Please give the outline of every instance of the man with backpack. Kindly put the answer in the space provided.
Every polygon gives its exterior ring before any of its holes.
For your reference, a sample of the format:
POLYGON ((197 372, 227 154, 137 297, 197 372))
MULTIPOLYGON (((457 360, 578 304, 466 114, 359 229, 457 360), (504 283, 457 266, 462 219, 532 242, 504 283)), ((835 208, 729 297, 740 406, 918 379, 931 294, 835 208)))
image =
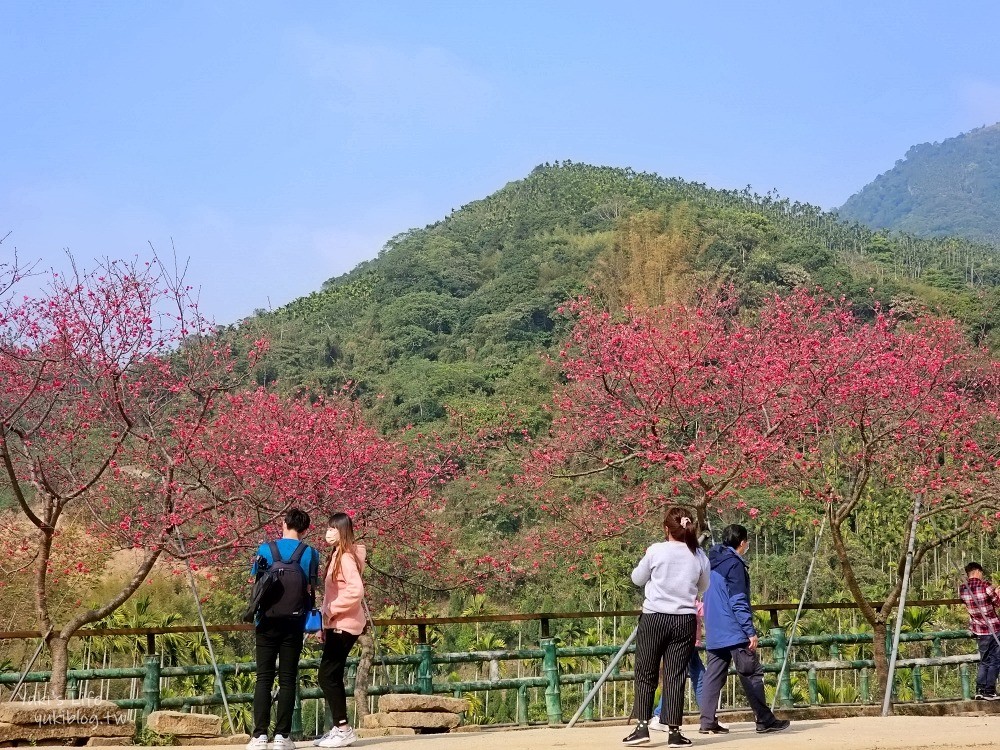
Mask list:
POLYGON ((285 514, 282 537, 259 546, 252 571, 257 580, 251 605, 255 618, 256 681, 253 700, 254 730, 246 750, 267 750, 273 686, 276 673, 279 685, 272 750, 295 750, 295 745, 290 736, 300 657, 303 645, 305 616, 314 605, 320 555, 299 538, 310 526, 309 514, 293 507, 285 514))

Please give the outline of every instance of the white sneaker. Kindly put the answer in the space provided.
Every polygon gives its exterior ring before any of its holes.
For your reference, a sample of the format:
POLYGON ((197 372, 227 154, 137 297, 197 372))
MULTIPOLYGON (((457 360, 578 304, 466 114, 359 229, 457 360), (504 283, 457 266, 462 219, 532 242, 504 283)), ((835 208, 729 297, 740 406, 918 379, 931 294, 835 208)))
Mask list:
POLYGON ((259 735, 261 736, 254 737, 247 743, 246 750, 267 750, 268 746, 268 739, 266 735, 259 735))
POLYGON ((652 717, 648 724, 648 728, 653 731, 669 732, 669 728, 667 724, 662 724, 659 717, 652 717))
POLYGON ((294 742, 291 738, 287 738, 280 734, 276 734, 273 741, 270 746, 270 750, 296 750, 296 746, 294 742))
POLYGON ((331 731, 330 737, 322 740, 319 746, 325 748, 337 748, 346 747, 352 744, 357 740, 357 736, 353 728, 348 725, 342 725, 331 731))
POLYGON ((316 747, 321 746, 322 741, 326 740, 332 737, 336 733, 336 729, 331 729, 322 735, 312 740, 311 744, 316 747))

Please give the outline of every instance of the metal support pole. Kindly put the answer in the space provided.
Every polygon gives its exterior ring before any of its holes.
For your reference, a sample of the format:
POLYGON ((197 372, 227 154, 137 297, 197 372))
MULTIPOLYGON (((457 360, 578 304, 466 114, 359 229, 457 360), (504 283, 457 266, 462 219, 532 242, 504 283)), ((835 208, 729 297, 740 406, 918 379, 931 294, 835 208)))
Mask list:
POLYGON ((583 713, 586 708, 592 701, 608 678, 613 672, 635 639, 637 634, 637 627, 632 632, 616 655, 612 659, 591 690, 584 699, 583 702, 567 725, 567 728, 571 728, 577 721, 583 713))
POLYGON ((882 716, 887 716, 890 710, 896 661, 898 654, 899 642, 914 553, 916 534, 922 500, 922 494, 916 493, 914 503, 913 516, 908 544, 908 549, 904 567, 902 587, 893 637, 888 676, 885 693, 883 699, 882 716))
POLYGON ((235 725, 232 718, 223 679, 219 670, 213 647, 204 617, 199 594, 190 560, 186 555, 185 545, 178 526, 174 528, 178 541, 180 552, 184 555, 190 584, 209 654, 215 674, 216 680, 230 729, 231 734, 236 734, 235 725))
POLYGON ((40 641, 33 655, 22 672, 18 681, 12 691, 10 698, 13 702, 17 693, 38 657, 52 632, 53 628, 50 627, 45 636, 40 641))
POLYGON ((788 639, 782 664, 777 681, 777 687, 770 707, 773 713, 776 703, 780 696, 783 700, 783 707, 790 707, 792 703, 790 685, 785 695, 781 695, 781 686, 786 677, 786 670, 798 624, 807 594, 812 573, 829 512, 829 508, 823 515, 823 519, 816 537, 813 554, 811 559, 800 600, 788 639))

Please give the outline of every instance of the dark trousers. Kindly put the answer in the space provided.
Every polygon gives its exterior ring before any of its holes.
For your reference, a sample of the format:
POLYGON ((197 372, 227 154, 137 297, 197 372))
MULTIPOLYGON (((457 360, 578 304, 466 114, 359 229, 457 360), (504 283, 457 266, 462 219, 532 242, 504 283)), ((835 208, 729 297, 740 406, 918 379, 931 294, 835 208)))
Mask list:
POLYGON ((268 735, 272 698, 271 693, 277 672, 279 688, 274 732, 290 738, 298 672, 298 666, 303 644, 303 622, 299 620, 269 620, 265 618, 255 628, 256 679, 253 703, 254 724, 253 737, 268 735))
POLYGON ((359 636, 348 633, 326 629, 324 633, 324 647, 321 661, 317 675, 317 680, 327 702, 334 726, 347 720, 346 692, 344 682, 345 667, 348 656, 359 636))
POLYGON ((995 695, 997 680, 1000 673, 1000 648, 994 635, 978 636, 978 643, 980 658, 977 674, 976 687, 977 694, 988 695, 995 695))
POLYGON ((708 728, 717 723, 717 709, 721 692, 726 680, 730 664, 733 664, 758 725, 765 726, 772 726, 777 720, 766 701, 763 680, 764 671, 756 651, 750 651, 747 644, 720 649, 706 649, 707 661, 703 687, 703 698, 700 704, 701 715, 700 722, 702 728, 708 728))
POLYGON ((648 722, 652 714, 656 689, 662 660, 664 684, 664 698, 660 721, 669 726, 679 726, 682 720, 684 683, 694 646, 696 627, 696 615, 677 615, 654 613, 644 613, 640 616, 636 641, 635 668, 635 698, 633 716, 639 721, 648 722))

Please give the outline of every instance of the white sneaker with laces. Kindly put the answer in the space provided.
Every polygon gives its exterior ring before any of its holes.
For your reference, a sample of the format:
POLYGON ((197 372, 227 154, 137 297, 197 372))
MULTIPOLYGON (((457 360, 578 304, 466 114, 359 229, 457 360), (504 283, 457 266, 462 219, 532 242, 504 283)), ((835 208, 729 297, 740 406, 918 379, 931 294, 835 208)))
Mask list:
POLYGON ((321 742, 332 737, 336 733, 336 729, 331 729, 322 735, 312 740, 312 745, 317 747, 321 746, 321 742))
POLYGON ((246 750, 267 750, 268 746, 268 739, 266 735, 259 735, 261 736, 254 737, 247 743, 246 750))
POLYGON ((270 746, 270 750, 296 750, 296 746, 293 740, 289 736, 287 738, 280 734, 276 734, 273 741, 270 746))
POLYGON ((322 740, 319 746, 325 748, 337 748, 346 747, 352 744, 357 740, 357 736, 353 728, 349 725, 344 724, 337 727, 330 732, 331 736, 327 739, 322 740))
POLYGON ((654 731, 669 732, 669 727, 665 724, 661 724, 659 716, 655 716, 650 719, 648 726, 650 730, 654 731))

